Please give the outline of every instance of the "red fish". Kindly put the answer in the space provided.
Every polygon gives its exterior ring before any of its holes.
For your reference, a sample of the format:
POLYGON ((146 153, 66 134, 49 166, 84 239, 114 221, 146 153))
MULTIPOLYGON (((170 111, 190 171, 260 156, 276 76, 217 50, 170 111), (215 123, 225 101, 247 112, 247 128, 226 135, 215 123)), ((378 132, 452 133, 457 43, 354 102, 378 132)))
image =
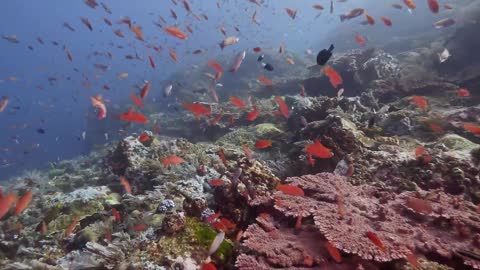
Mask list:
POLYGON ((434 132, 439 133, 443 133, 444 131, 444 129, 439 125, 435 123, 429 123, 427 124, 430 129, 434 132))
POLYGON ((201 115, 207 115, 211 114, 211 109, 204 106, 200 104, 194 103, 183 103, 184 108, 190 111, 194 114, 197 119, 199 119, 201 115))
POLYGON ((433 212, 433 210, 432 206, 430 202, 425 200, 413 197, 408 197, 406 201, 406 205, 409 209, 410 208, 416 212, 422 213, 427 215, 433 212))
POLYGON ((446 3, 444 4, 444 8, 450 10, 454 8, 454 6, 452 4, 446 3))
POLYGON ((405 5, 409 8, 413 10, 414 9, 416 8, 416 5, 414 1, 412 0, 404 0, 405 5))
POLYGON ((428 0, 428 5, 430 9, 433 12, 431 13, 437 14, 439 11, 439 4, 437 0, 428 0))
POLYGON ((314 4, 312 7, 315 9, 319 10, 323 10, 324 8, 322 5, 318 4, 314 4))
POLYGON ((252 121, 254 121, 259 116, 260 112, 257 108, 258 107, 254 106, 253 111, 248 112, 247 116, 247 120, 252 121))
POLYGON ((124 188, 126 193, 131 194, 132 192, 130 184, 127 179, 123 176, 120 179, 120 183, 124 188))
POLYGON ((263 83, 264 85, 268 86, 272 86, 273 84, 273 82, 269 79, 266 77, 262 75, 258 75, 258 77, 259 81, 263 83))
POLYGON ((427 100, 422 96, 413 96, 411 102, 417 106, 422 109, 427 109, 428 105, 427 100))
POLYGON ((280 111, 284 117, 288 119, 289 115, 289 111, 288 107, 285 102, 281 97, 277 96, 276 95, 274 99, 279 106, 280 107, 280 111))
POLYGON ((140 108, 143 109, 144 106, 142 100, 134 94, 132 93, 130 97, 133 102, 140 108))
POLYGON ((222 114, 224 113, 220 114, 211 120, 209 124, 211 125, 215 125, 223 118, 224 114, 222 114))
POLYGON ((121 222, 121 217, 118 211, 114 208, 112 208, 112 213, 114 217, 116 222, 118 223, 121 222))
POLYGON ((112 22, 108 19, 107 18, 103 18, 104 21, 107 25, 112 26, 112 22))
POLYGON ((421 156, 425 153, 426 149, 425 147, 421 146, 417 146, 415 149, 415 156, 417 157, 421 156))
POLYGON ((211 263, 203 263, 201 266, 201 270, 217 270, 217 269, 214 263, 210 262, 211 263))
POLYGON ((230 98, 229 99, 232 104, 236 107, 240 109, 245 109, 245 105, 246 106, 244 102, 239 98, 238 97, 230 96, 230 98))
POLYGON ((18 215, 25 210, 31 201, 32 199, 33 193, 30 191, 28 191, 19 199, 16 205, 15 212, 14 210, 14 215, 18 215))
POLYGON ((148 55, 148 56, 150 63, 151 66, 154 70, 156 66, 156 65, 152 56, 148 55))
POLYGON ((370 25, 374 25, 375 24, 375 20, 369 15, 365 13, 365 14, 367 21, 370 25))
POLYGON ((380 18, 386 26, 392 26, 393 23, 392 22, 389 18, 383 16, 381 17, 380 18))
POLYGON ((308 154, 307 157, 307 159, 309 163, 312 168, 315 166, 315 158, 314 160, 311 154, 308 154))
POLYGON ((456 95, 460 97, 466 97, 470 96, 470 92, 465 88, 461 88, 457 90, 456 95))
POLYGON ((178 18, 176 13, 171 9, 170 10, 171 14, 174 19, 177 20, 177 18, 178 18))
POLYGON ((93 29, 92 25, 91 24, 87 18, 81 17, 81 22, 88 27, 88 28, 91 32, 93 29))
POLYGON ((148 122, 148 120, 143 114, 136 112, 134 112, 132 108, 127 111, 128 112, 123 113, 119 116, 120 120, 131 122, 140 123, 144 124, 148 122))
POLYGON ((222 186, 224 183, 224 181, 220 179, 214 179, 210 181, 209 180, 209 184, 212 186, 222 186))
POLYGON ((476 135, 480 135, 480 125, 478 125, 471 123, 464 123, 463 127, 465 130, 470 132, 476 135))
POLYGON ((222 162, 225 167, 228 167, 227 164, 228 166, 227 162, 224 152, 222 148, 220 148, 218 152, 219 157, 221 158, 222 162))
POLYGON ((205 222, 209 224, 216 220, 221 214, 221 212, 217 212, 219 213, 215 213, 205 218, 205 222))
POLYGON ((342 259, 341 255, 337 248, 330 242, 326 242, 325 245, 324 245, 327 250, 329 254, 337 263, 341 263, 342 259))
POLYGON ((293 19, 295 19, 297 12, 297 10, 295 10, 295 11, 289 8, 287 8, 285 9, 288 15, 293 19))
POLYGON ((270 140, 258 140, 257 142, 256 140, 255 147, 258 149, 263 149, 268 148, 272 146, 272 141, 270 140))
POLYGON ((257 47, 253 48, 253 51, 258 53, 259 52, 263 51, 262 50, 261 47, 257 47))
POLYGON ((341 76, 332 68, 328 66, 325 66, 323 70, 328 77, 330 82, 334 88, 338 88, 339 85, 343 83, 343 80, 341 76))
POLYGON ((172 165, 176 165, 180 164, 184 162, 184 159, 175 155, 172 155, 165 158, 161 161, 164 167, 167 167, 172 165))
POLYGON ((378 247, 384 252, 385 252, 385 248, 382 243, 378 236, 373 232, 369 231, 366 234, 366 235, 372 243, 373 243, 378 247))
POLYGON ((187 35, 182 31, 179 29, 175 27, 165 27, 164 30, 169 34, 180 39, 185 40, 187 39, 187 35))
POLYGON ((64 50, 66 54, 68 59, 69 59, 70 62, 73 62, 73 58, 70 52, 65 48, 64 50))
POLYGON ((138 138, 139 141, 142 142, 142 143, 147 141, 150 140, 150 136, 147 134, 149 133, 143 132, 138 138))
POLYGON ((305 152, 313 156, 320 158, 330 158, 334 155, 333 154, 330 149, 322 145, 318 139, 317 138, 313 144, 307 144, 305 148, 305 152))
POLYGON ((17 197, 12 193, 8 193, 7 195, 2 197, 0 200, 0 219, 4 217, 10 210, 14 203, 17 201, 17 197))
POLYGON ((144 231, 148 229, 148 225, 144 224, 136 224, 138 225, 134 225, 132 228, 133 231, 137 232, 144 231))
POLYGON ((294 185, 279 184, 276 189, 288 195, 297 196, 304 196, 304 191, 300 188, 294 185))
POLYGON ((355 37, 355 39, 360 46, 365 46, 366 44, 366 42, 364 38, 358 34, 356 34, 355 37))
POLYGON ((414 269, 418 269, 420 266, 417 260, 417 258, 413 253, 409 253, 408 255, 407 253, 406 259, 413 267, 414 269))
POLYGON ((151 88, 151 84, 147 82, 143 87, 140 92, 140 98, 144 99, 148 94, 151 88))
POLYGON ((300 214, 297 216, 296 225, 295 223, 295 228, 296 230, 300 230, 301 226, 302 217, 300 214))

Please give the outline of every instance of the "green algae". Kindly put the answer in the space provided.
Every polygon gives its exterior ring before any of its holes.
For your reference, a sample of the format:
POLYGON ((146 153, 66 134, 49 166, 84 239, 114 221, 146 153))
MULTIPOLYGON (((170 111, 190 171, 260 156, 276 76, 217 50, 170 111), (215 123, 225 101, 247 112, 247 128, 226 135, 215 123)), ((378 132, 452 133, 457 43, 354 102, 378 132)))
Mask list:
MULTIPOLYGON (((158 242, 158 245, 163 255, 173 257, 184 256, 188 254, 197 254, 199 253, 206 254, 213 240, 218 233, 202 222, 195 218, 187 217, 185 229, 183 231, 173 235, 163 235, 158 242)), ((225 240, 214 254, 220 261, 224 263, 232 256, 233 246, 229 240, 225 240)))

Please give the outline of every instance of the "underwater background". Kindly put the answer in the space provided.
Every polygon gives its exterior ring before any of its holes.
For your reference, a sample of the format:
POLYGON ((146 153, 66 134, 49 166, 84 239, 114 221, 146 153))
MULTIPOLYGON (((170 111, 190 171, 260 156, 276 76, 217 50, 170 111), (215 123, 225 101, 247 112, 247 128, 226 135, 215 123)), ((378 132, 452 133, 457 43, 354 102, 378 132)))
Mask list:
POLYGON ((0 118, 3 134, 0 138, 0 269, 421 269, 480 269, 480 110, 479 1, 470 0, 407 0, 385 1, 359 0, 276 1, 268 0, 150 0, 134 1, 60 0, 28 1, 2 2, 0 21, 0 118))

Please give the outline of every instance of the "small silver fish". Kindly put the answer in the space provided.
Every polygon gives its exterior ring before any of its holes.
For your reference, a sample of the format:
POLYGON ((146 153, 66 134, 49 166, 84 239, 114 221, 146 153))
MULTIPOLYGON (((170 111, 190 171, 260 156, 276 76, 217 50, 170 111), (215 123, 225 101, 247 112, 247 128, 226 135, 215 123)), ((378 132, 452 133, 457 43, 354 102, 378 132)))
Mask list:
POLYGON ((223 241, 225 237, 225 232, 221 231, 221 232, 217 234, 217 235, 214 239, 211 245, 209 250, 208 255, 209 256, 216 252, 220 246, 223 241))
POLYGON ((442 52, 438 54, 439 59, 440 63, 442 63, 446 61, 451 55, 448 50, 448 49, 445 48, 442 52))
POLYGON ((171 95, 172 93, 173 85, 171 84, 167 86, 164 90, 164 97, 167 97, 171 95))

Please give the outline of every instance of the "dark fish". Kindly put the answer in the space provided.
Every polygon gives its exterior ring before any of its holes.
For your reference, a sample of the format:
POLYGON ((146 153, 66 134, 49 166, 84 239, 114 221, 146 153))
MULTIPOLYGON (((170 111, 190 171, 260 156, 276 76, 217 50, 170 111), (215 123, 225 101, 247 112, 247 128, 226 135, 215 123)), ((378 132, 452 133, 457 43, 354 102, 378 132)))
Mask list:
POLYGON ((265 69, 268 71, 273 71, 274 69, 274 68, 271 64, 267 63, 262 63, 262 65, 264 68, 265 69))
POLYGON ((257 61, 259 62, 263 60, 265 56, 263 54, 261 55, 257 58, 257 61))
POLYGON ((64 21, 63 26, 73 32, 76 30, 69 24, 70 23, 65 22, 64 21))
POLYGON ((325 65, 332 55, 332 52, 334 48, 334 46, 335 45, 331 44, 328 50, 324 49, 319 52, 317 56, 317 64, 320 65, 325 65))
POLYGON ((44 134, 47 132, 42 128, 40 128, 35 131, 38 131, 36 132, 40 134, 44 134))

